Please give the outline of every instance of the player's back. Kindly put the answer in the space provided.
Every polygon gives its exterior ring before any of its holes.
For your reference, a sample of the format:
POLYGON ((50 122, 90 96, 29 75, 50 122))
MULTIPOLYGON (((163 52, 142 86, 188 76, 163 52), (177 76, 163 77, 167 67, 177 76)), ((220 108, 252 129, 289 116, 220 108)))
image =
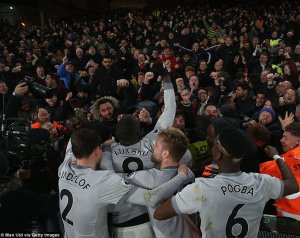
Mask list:
MULTIPOLYGON (((167 220, 159 221, 153 218, 154 210, 155 212, 155 207, 146 206, 147 208, 155 235, 156 238, 164 238, 171 237, 176 238, 187 237, 191 237, 191 233, 190 228, 186 219, 186 215, 182 215, 176 216, 167 220)), ((126 176, 127 180, 134 185, 141 187, 150 188, 157 187, 165 183, 170 180, 177 175, 177 167, 168 167, 160 170, 154 168, 147 171, 138 171, 126 176)), ((194 176, 191 170, 188 177, 190 182, 194 181, 194 176)), ((181 187, 177 189, 179 191, 183 188, 181 187)))
MULTIPOLYGON (((175 238, 188 237, 192 237, 192 232, 188 223, 186 215, 179 215, 169 219, 161 221, 159 221, 153 218, 153 215, 156 208, 154 207, 147 207, 150 217, 150 218, 156 238, 165 238, 170 237, 175 238)), ((156 169, 152 170, 155 171, 154 179, 157 180, 157 186, 158 186, 172 179, 177 173, 177 168, 168 168, 160 170, 156 169)), ((194 177, 190 171, 190 175, 189 177, 194 179, 194 177)), ((183 188, 179 188, 180 191, 183 188)))
POLYGON ((154 163, 152 161, 152 156, 153 152, 151 143, 149 139, 146 137, 137 143, 128 146, 124 146, 119 143, 115 143, 111 145, 112 153, 112 162, 115 172, 120 173, 129 173, 134 171, 141 170, 149 169, 154 167, 154 163))
POLYGON ((282 190, 276 189, 268 183, 274 178, 259 175, 261 174, 232 173, 234 174, 221 174, 212 179, 202 178, 196 179, 196 181, 191 188, 197 195, 194 196, 194 203, 199 204, 199 208, 201 220, 201 230, 203 234, 203 238, 208 237, 224 237, 226 233, 226 237, 245 237, 252 238, 257 236, 260 222, 265 204, 270 198, 281 196, 277 192, 282 190))
POLYGON ((107 226, 107 209, 109 204, 116 203, 129 189, 121 185, 121 177, 109 171, 95 171, 89 168, 78 167, 69 160, 65 160, 62 164, 59 169, 60 210, 64 225, 65 233, 65 237, 79 238, 82 237, 94 237, 109 237, 107 226))

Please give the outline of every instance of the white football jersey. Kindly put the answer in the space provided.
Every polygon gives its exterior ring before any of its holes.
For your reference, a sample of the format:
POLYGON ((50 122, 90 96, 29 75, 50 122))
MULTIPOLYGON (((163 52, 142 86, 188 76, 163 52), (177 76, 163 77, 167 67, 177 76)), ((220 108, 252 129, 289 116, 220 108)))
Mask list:
MULTIPOLYGON (((148 211, 153 229, 156 238, 166 238, 173 237, 171 238, 193 237, 191 228, 187 219, 186 215, 182 215, 176 216, 167 220, 159 221, 153 218, 155 207, 147 206, 148 211)), ((149 188, 149 189, 157 187, 172 179, 177 173, 177 168, 170 167, 161 170, 157 169, 152 169, 145 171, 137 171, 130 174, 125 177, 125 180, 134 185, 137 185, 138 187, 149 188)), ((189 175, 185 183, 193 182, 195 178, 193 173, 189 170, 189 175)), ((141 203, 139 204, 146 205, 141 197, 140 199, 141 203)), ((175 190, 179 191, 182 189, 182 185, 175 190)))
POLYGON ((59 179, 59 204, 65 231, 65 237, 71 238, 78 238, 82 237, 86 238, 91 237, 107 238, 109 237, 107 225, 107 211, 109 204, 116 204, 121 198, 125 194, 130 190, 132 186, 125 182, 122 177, 110 171, 95 171, 89 168, 78 167, 75 163, 75 159, 70 148, 68 148, 64 162, 60 165, 58 173, 59 179))
POLYGON ((152 161, 152 157, 153 151, 152 146, 154 145, 159 133, 160 132, 168 127, 172 126, 174 120, 176 109, 176 104, 174 91, 172 83, 164 83, 164 95, 165 109, 164 111, 158 120, 153 130, 149 133, 137 143, 133 145, 128 146, 124 146, 119 143, 115 143, 111 145, 112 153, 112 162, 115 172, 120 173, 128 173, 139 170, 144 170, 149 169, 154 167, 154 163, 152 161))
POLYGON ((260 222, 265 204, 270 199, 277 199, 281 197, 283 193, 283 183, 277 178, 262 174, 250 173, 250 174, 238 172, 240 173, 234 173, 220 174, 213 178, 197 178, 194 184, 189 185, 172 198, 173 207, 177 214, 190 214, 199 211, 201 220, 201 229, 203 238, 210 237, 241 237, 250 238, 257 237, 260 222))

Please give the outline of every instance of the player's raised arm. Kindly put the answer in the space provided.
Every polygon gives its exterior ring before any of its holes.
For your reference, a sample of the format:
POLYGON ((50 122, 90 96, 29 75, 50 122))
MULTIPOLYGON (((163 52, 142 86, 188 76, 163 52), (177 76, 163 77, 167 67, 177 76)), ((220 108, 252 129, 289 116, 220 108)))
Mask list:
POLYGON ((291 194, 299 192, 299 186, 296 179, 294 175, 289 168, 285 163, 284 160, 279 154, 276 148, 271 146, 267 146, 265 149, 266 154, 270 157, 274 159, 275 159, 276 162, 280 171, 283 181, 282 181, 284 185, 283 192, 282 196, 286 196, 291 194))
POLYGON ((162 63, 158 63, 153 66, 153 67, 154 74, 160 75, 161 76, 163 80, 164 96, 164 101, 165 107, 164 111, 159 118, 155 126, 156 127, 160 127, 164 129, 168 127, 172 126, 174 119, 176 111, 176 103, 174 90, 173 85, 171 81, 170 75, 167 70, 163 65, 162 63))

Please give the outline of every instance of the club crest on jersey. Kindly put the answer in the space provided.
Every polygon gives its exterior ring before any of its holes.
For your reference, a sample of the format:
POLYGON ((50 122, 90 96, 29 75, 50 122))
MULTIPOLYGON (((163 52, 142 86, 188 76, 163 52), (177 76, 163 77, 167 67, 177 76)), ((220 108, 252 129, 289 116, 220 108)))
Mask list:
POLYGON ((128 188, 132 186, 131 184, 127 182, 123 177, 121 181, 121 182, 124 187, 128 188))

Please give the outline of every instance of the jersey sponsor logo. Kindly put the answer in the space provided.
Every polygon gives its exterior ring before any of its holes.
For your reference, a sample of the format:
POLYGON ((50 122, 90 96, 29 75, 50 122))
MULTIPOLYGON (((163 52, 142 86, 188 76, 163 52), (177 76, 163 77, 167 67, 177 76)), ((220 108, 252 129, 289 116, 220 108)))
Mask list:
POLYGON ((90 183, 89 185, 84 178, 80 178, 76 175, 73 174, 69 172, 63 171, 64 172, 59 172, 59 175, 58 175, 60 179, 62 179, 73 182, 73 183, 77 184, 83 189, 88 189, 90 187, 90 183))
POLYGON ((225 195, 228 193, 235 193, 248 194, 246 195, 250 194, 253 198, 254 194, 254 190, 253 187, 248 188, 248 186, 245 186, 237 185, 228 184, 225 186, 220 187, 221 190, 224 196, 225 195))
POLYGON ((119 148, 115 150, 113 150, 113 153, 116 155, 126 154, 135 155, 144 156, 148 155, 149 152, 147 151, 142 151, 138 149, 128 148, 119 148))

